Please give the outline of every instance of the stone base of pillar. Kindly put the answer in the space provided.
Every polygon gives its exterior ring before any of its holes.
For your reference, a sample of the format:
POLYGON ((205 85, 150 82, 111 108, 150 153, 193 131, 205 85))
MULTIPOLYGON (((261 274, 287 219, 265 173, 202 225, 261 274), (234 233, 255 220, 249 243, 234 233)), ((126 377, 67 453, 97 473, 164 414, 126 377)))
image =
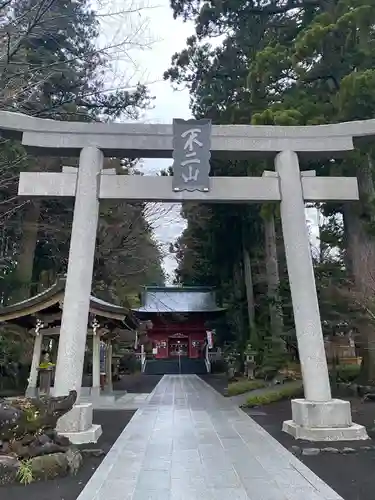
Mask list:
POLYGON ((116 401, 116 397, 114 395, 108 394, 102 394, 99 396, 90 396, 89 400, 93 405, 94 409, 96 409, 102 405, 114 405, 116 401))
POLYGON ((113 384, 111 383, 106 383, 104 387, 104 389, 103 393, 107 395, 113 393, 113 384))
POLYGON ((60 434, 68 438, 72 444, 78 445, 83 444, 93 443, 97 443, 97 442, 102 434, 102 429, 100 425, 96 424, 92 424, 90 428, 85 431, 77 432, 60 432, 60 434))
POLYGON ((102 429, 100 425, 93 424, 93 405, 90 403, 78 403, 73 407, 71 411, 61 417, 57 422, 56 431, 60 434, 68 437, 73 444, 96 443, 102 433, 102 429))
POLYGON ((352 422, 350 403, 346 401, 335 399, 325 402, 318 402, 308 401, 304 399, 297 399, 292 401, 292 420, 283 422, 283 431, 298 439, 310 441, 343 441, 366 440, 368 437, 365 427, 352 422))
POLYGON ((101 391, 100 387, 95 387, 91 388, 85 387, 81 389, 80 397, 76 404, 92 403, 95 410, 96 409, 104 405, 114 405, 116 401, 116 398, 112 391, 106 392, 105 390, 101 391))
POLYGON ((39 393, 39 391, 37 387, 27 387, 27 388, 25 392, 25 396, 30 398, 34 398, 38 397, 39 393))
POLYGON ((96 387, 92 387, 90 391, 90 396, 94 398, 99 398, 101 394, 101 390, 100 386, 96 387))

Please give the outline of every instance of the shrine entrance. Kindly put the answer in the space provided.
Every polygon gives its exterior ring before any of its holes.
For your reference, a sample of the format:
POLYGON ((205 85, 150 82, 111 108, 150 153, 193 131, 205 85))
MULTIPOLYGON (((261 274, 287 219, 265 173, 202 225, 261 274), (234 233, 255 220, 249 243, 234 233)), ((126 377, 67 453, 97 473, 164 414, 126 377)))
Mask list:
MULTIPOLYGON (((302 371, 305 398, 292 401, 292 419, 284 422, 282 429, 297 438, 313 441, 357 440, 367 438, 366 428, 352 423, 350 403, 332 398, 316 288, 309 235, 305 214, 305 202, 344 202, 359 199, 356 177, 318 177, 313 170, 301 171, 300 161, 331 160, 353 150, 356 142, 362 139, 373 140, 375 136, 375 120, 312 126, 285 126, 211 125, 209 120, 174 120, 173 126, 166 125, 64 122, 41 119, 0 110, 0 130, 6 136, 18 137, 24 147, 34 155, 40 153, 63 158, 79 155, 78 168, 63 167, 62 172, 21 172, 18 194, 24 197, 73 197, 75 202, 55 382, 55 396, 66 396, 73 389, 80 391, 83 367, 100 200, 123 200, 139 202, 256 203, 275 203, 279 205, 298 347, 302 371), (173 158, 173 176, 116 175, 116 169, 103 169, 104 157, 131 158, 173 158), (275 170, 264 171, 262 176, 210 177, 210 155, 218 159, 247 160, 252 156, 259 159, 272 158, 275 170)), ((92 421, 92 409, 76 405, 70 418, 72 432, 83 411, 92 421)))
POLYGON ((169 357, 189 357, 189 338, 181 334, 177 334, 170 337, 168 341, 168 353, 169 357))
MULTIPOLYGON (((145 286, 141 295, 141 302, 140 307, 131 309, 135 316, 140 321, 148 324, 147 337, 152 343, 154 349, 153 356, 158 360, 166 360, 180 357, 196 360, 205 358, 203 351, 204 346, 207 342, 208 325, 222 317, 225 313, 225 309, 217 305, 215 288, 209 287, 192 286, 172 287, 165 287, 145 286)), ((150 361, 146 361, 144 369, 146 373, 150 367, 150 361)))

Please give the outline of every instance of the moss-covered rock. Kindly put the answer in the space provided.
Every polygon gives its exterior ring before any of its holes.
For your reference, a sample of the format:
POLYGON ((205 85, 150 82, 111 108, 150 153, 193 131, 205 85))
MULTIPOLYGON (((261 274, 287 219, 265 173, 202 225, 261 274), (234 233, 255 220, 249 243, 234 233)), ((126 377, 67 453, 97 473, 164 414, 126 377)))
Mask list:
POLYGON ((77 395, 74 390, 68 396, 56 398, 45 396, 38 398, 28 398, 24 397, 15 399, 10 402, 4 400, 0 401, 0 484, 8 484, 16 480, 26 484, 35 480, 48 479, 59 476, 63 476, 69 473, 76 474, 82 463, 82 456, 77 449, 73 448, 68 438, 58 435, 55 429, 58 419, 73 408, 77 395))
POLYGON ((0 455, 0 485, 5 485, 13 483, 16 481, 18 472, 21 464, 22 463, 13 456, 4 455, 0 455))
POLYGON ((75 475, 76 475, 78 471, 81 467, 82 465, 83 459, 82 455, 79 450, 73 447, 70 447, 66 453, 66 457, 68 462, 68 469, 70 474, 75 475))
POLYGON ((0 402, 0 440, 6 440, 19 439, 29 435, 41 434, 48 429, 54 429, 60 417, 72 409, 77 397, 76 391, 71 391, 69 396, 56 398, 47 396, 42 396, 39 398, 32 398, 22 397, 14 399, 11 403, 4 400, 0 402))
POLYGON ((69 471, 69 466, 68 459, 65 453, 55 453, 53 454, 40 456, 29 459, 29 463, 32 473, 33 480, 43 480, 52 479, 56 477, 66 476, 69 471))

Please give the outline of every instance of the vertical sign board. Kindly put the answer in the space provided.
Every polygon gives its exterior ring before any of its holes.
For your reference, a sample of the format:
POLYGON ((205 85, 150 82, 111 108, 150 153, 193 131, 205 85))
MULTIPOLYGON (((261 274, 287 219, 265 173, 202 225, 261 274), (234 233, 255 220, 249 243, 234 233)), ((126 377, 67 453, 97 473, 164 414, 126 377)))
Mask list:
POLYGON ((173 190, 176 191, 209 191, 209 184, 211 137, 211 120, 207 119, 197 120, 191 120, 173 119, 173 190))

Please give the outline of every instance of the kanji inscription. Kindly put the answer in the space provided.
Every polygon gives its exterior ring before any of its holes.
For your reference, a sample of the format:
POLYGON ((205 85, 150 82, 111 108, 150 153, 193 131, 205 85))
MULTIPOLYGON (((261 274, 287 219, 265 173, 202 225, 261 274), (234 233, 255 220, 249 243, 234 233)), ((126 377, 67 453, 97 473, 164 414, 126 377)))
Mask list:
POLYGON ((188 190, 189 191, 209 191, 209 184, 211 136, 211 120, 206 119, 198 120, 191 120, 173 119, 173 190, 178 191, 188 190))

